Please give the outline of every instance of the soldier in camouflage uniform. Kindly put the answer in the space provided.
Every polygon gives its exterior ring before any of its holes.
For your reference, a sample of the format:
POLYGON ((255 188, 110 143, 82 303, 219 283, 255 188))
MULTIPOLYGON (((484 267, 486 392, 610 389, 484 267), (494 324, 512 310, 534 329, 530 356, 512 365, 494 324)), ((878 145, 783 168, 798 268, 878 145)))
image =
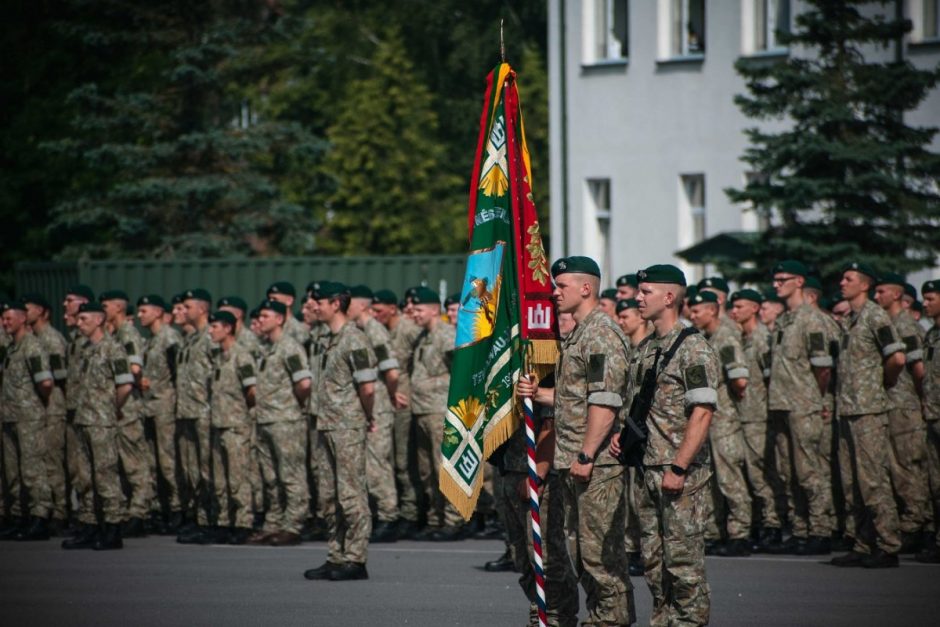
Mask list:
POLYGON ((351 299, 347 316, 365 333, 375 357, 378 376, 375 386, 375 397, 373 414, 374 428, 367 433, 367 483, 370 496, 374 503, 377 523, 373 527, 370 542, 394 542, 397 538, 398 505, 393 459, 393 440, 394 418, 392 399, 396 391, 400 368, 391 350, 391 338, 388 329, 374 318, 371 308, 374 295, 368 287, 360 285, 351 288, 351 299))
MULTIPOLYGON (((704 625, 710 621, 710 591, 705 574, 704 551, 704 508, 711 474, 706 440, 712 413, 718 402, 718 388, 721 372, 718 357, 702 336, 694 332, 675 347, 684 327, 679 321, 679 312, 682 306, 685 277, 679 269, 669 265, 657 265, 638 272, 639 288, 638 300, 642 316, 653 323, 655 332, 639 346, 628 370, 629 398, 636 394, 647 369, 657 368, 657 385, 648 417, 649 436, 643 461, 645 472, 637 477, 643 553, 647 581, 654 601, 650 623, 653 627, 679 624, 704 625), (663 353, 672 349, 676 352, 664 369, 658 362, 663 353)), ((619 447, 612 446, 611 453, 619 454, 619 447)))
POLYGON ((616 287, 618 301, 625 300, 635 300, 638 289, 638 285, 636 273, 620 276, 615 283, 616 287))
POLYGON ((301 542, 300 533, 309 510, 305 444, 307 432, 303 409, 311 392, 311 375, 303 346, 297 343, 285 330, 288 309, 282 302, 267 300, 260 306, 259 325, 267 343, 266 350, 258 366, 256 396, 257 446, 268 508, 262 529, 249 539, 250 543, 277 546, 295 545, 301 542))
POLYGON ((588 257, 567 257, 556 261, 550 270, 556 285, 553 294, 559 314, 571 313, 578 324, 563 342, 557 367, 554 406, 556 441, 554 463, 559 472, 568 553, 586 597, 587 618, 581 625, 631 625, 636 621, 633 587, 628 575, 623 531, 626 525, 625 468, 605 453, 613 436, 619 429, 618 415, 623 408, 626 387, 626 348, 628 341, 612 318, 598 308, 599 267, 588 257))
POLYGON ((27 321, 48 357, 55 384, 50 394, 46 408, 43 437, 44 441, 46 473, 52 496, 51 529, 57 532, 64 529, 69 508, 67 491, 65 450, 66 412, 64 390, 67 374, 65 357, 67 350, 66 340, 62 334, 52 326, 49 319, 50 305, 44 297, 38 294, 26 294, 23 299, 27 307, 27 321))
POLYGON ((927 428, 927 472, 929 481, 930 499, 933 510, 935 530, 935 535, 932 541, 926 541, 924 549, 916 556, 917 561, 924 563, 940 563, 940 280, 924 282, 921 290, 924 302, 924 315, 933 320, 933 325, 925 335, 923 360, 925 367, 925 373, 923 385, 923 405, 927 428))
POLYGON ((55 387, 48 354, 44 350, 41 342, 31 331, 27 321, 27 305, 22 301, 14 301, 3 305, 2 322, 4 332, 13 340, 7 349, 3 365, 2 388, 0 395, 2 413, 3 461, 9 498, 20 501, 19 513, 24 517, 29 516, 14 537, 19 540, 45 540, 49 538, 47 522, 53 507, 52 493, 48 481, 46 469, 46 412, 51 395, 55 387))
POLYGON ((704 335, 719 358, 722 367, 717 405, 708 431, 716 479, 713 489, 713 518, 727 537, 727 542, 715 550, 716 554, 729 557, 749 556, 750 548, 748 540, 751 525, 752 503, 744 473, 746 462, 745 444, 739 416, 739 404, 745 395, 750 376, 743 349, 738 338, 739 334, 733 324, 724 324, 719 316, 717 295, 711 290, 701 290, 690 302, 690 318, 694 326, 704 335))
POLYGON ((803 290, 809 270, 800 261, 788 260, 778 263, 773 270, 774 282, 778 296, 786 301, 788 312, 776 319, 769 391, 769 406, 772 428, 778 441, 778 468, 787 487, 789 517, 793 535, 787 544, 772 548, 772 552, 791 552, 802 555, 828 554, 830 550, 832 495, 829 478, 827 429, 831 428, 825 412, 824 397, 829 384, 833 362, 829 349, 829 332, 822 313, 803 299, 803 290))
POLYGON ((129 398, 118 414, 117 431, 117 441, 120 465, 130 491, 127 522, 123 530, 125 538, 145 535, 144 521, 149 518, 153 497, 154 461, 144 434, 143 415, 144 405, 139 384, 143 369, 143 339, 131 320, 126 317, 128 298, 121 290, 110 290, 99 295, 99 299, 106 314, 107 329, 125 350, 131 371, 135 378, 135 385, 129 398))
MULTIPOLYGON (((248 312, 248 307, 246 302, 241 298, 237 296, 228 296, 217 300, 216 307, 218 311, 225 312, 232 314, 236 321, 235 335, 236 341, 250 353, 256 361, 260 359, 262 351, 261 342, 258 336, 250 331, 245 325, 245 318, 248 312)), ((306 338, 301 344, 306 345, 306 338)))
POLYGON ((284 304, 286 311, 286 319, 284 325, 284 331, 298 344, 303 347, 309 339, 309 335, 310 329, 303 323, 298 320, 294 317, 292 308, 295 302, 296 296, 296 292, 293 284, 285 281, 279 281, 272 284, 268 289, 266 295, 267 299, 284 304))
POLYGON ((927 447, 926 425, 921 408, 921 400, 917 390, 922 389, 925 370, 923 359, 923 330, 902 304, 905 282, 903 277, 893 272, 880 276, 876 290, 875 300, 888 314, 896 334, 904 344, 906 367, 901 371, 896 384, 886 390, 891 407, 888 413, 888 430, 891 442, 890 455, 891 482, 899 510, 899 527, 902 534, 902 552, 916 552, 922 540, 922 536, 932 519, 929 503, 928 474, 926 465, 927 447))
POLYGON ((91 478, 91 488, 84 493, 80 506, 83 511, 80 517, 91 515, 96 522, 96 526, 87 526, 76 536, 62 543, 64 549, 119 549, 123 547, 120 525, 127 515, 120 484, 118 466, 117 425, 119 412, 131 393, 134 381, 124 348, 105 330, 105 314, 100 304, 86 303, 80 306, 77 321, 78 329, 88 341, 81 354, 80 381, 77 390, 75 422, 82 446, 80 462, 85 467, 82 472, 91 478))
POLYGON ((137 316, 142 326, 150 331, 150 336, 143 346, 143 369, 139 384, 142 394, 145 431, 154 465, 152 480, 152 492, 155 496, 151 509, 151 529, 157 532, 175 531, 182 522, 180 491, 177 474, 177 458, 174 438, 175 428, 177 356, 182 339, 181 334, 164 322, 164 315, 168 308, 162 297, 153 294, 141 297, 137 302, 137 316))
POLYGON ((319 509, 319 499, 317 493, 317 461, 316 449, 318 440, 317 427, 317 417, 319 413, 319 395, 316 391, 320 388, 325 348, 329 341, 330 332, 328 326, 319 320, 319 302, 317 298, 322 281, 313 281, 307 285, 302 312, 305 324, 310 330, 306 346, 311 377, 311 393, 308 399, 306 408, 307 430, 306 448, 311 519, 304 531, 308 538, 325 540, 327 535, 323 513, 319 509))
POLYGON ((855 520, 855 545, 848 554, 833 559, 831 563, 838 566, 863 566, 867 568, 896 567, 901 546, 897 511, 890 484, 889 437, 887 429, 890 404, 884 387, 893 387, 904 367, 903 344, 895 332, 888 315, 868 299, 868 290, 874 286, 876 273, 865 264, 854 262, 845 268, 840 285, 842 295, 851 306, 851 314, 842 320, 843 338, 839 359, 838 403, 840 414, 840 453, 844 450, 850 463, 842 478, 846 494, 855 493, 851 514, 855 520))
POLYGON ((327 523, 329 535, 327 561, 320 567, 306 571, 303 576, 308 579, 353 580, 368 579, 366 565, 371 523, 366 482, 367 432, 376 429, 373 416, 376 378, 375 360, 368 338, 347 315, 350 304, 350 293, 344 285, 337 283, 321 283, 317 292, 319 320, 328 326, 330 333, 327 339, 321 369, 317 418, 318 440, 316 448, 319 507, 327 523))

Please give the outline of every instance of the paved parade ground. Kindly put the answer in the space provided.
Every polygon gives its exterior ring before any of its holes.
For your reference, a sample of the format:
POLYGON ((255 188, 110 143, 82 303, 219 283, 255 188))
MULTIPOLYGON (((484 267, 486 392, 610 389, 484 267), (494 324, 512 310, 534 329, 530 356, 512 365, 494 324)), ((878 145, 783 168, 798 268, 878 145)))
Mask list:
MULTIPOLYGON (((326 552, 323 543, 309 543, 293 548, 181 546, 168 537, 127 540, 125 550, 113 552, 61 551, 58 541, 29 544, 0 542, 0 624, 5 626, 190 626, 307 625, 345 627, 404 625, 422 627, 461 625, 488 627, 524 627, 527 609, 513 573, 490 574, 481 569, 483 563, 500 555, 502 545, 494 540, 436 544, 408 542, 370 547, 369 582, 306 582, 301 572, 323 562, 326 552)), ((707 558, 713 597, 712 624, 768 627, 803 625, 836 626, 884 625, 899 626, 936 625, 940 611, 940 566, 927 566, 905 559, 900 569, 875 571, 831 568, 812 558, 758 556, 744 559, 707 558)), ((640 626, 649 619, 650 597, 642 578, 634 578, 640 626)))

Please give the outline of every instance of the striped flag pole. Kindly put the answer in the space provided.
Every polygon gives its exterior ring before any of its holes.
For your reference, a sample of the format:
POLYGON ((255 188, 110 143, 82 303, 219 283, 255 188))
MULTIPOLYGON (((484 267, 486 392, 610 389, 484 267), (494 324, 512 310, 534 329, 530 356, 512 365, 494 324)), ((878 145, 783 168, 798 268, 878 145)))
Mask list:
POLYGON ((533 565, 535 577, 539 627, 547 627, 546 604, 541 525, 540 524, 540 511, 535 454, 536 448, 536 440, 533 402, 531 398, 525 398, 523 403, 525 420, 528 469, 528 488, 533 550, 533 565))

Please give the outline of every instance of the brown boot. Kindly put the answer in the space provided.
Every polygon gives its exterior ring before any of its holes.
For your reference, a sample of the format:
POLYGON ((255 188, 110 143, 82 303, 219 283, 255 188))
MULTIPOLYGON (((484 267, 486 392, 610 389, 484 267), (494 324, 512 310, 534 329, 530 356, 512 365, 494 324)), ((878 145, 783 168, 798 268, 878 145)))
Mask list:
POLYGON ((251 535, 247 540, 246 543, 250 545, 265 545, 269 544, 269 541, 272 536, 275 535, 273 532, 267 532, 263 530, 259 530, 251 535))
POLYGON ((269 537, 268 542, 271 546, 292 546, 301 544, 302 539, 300 535, 295 533, 285 531, 281 531, 269 537))

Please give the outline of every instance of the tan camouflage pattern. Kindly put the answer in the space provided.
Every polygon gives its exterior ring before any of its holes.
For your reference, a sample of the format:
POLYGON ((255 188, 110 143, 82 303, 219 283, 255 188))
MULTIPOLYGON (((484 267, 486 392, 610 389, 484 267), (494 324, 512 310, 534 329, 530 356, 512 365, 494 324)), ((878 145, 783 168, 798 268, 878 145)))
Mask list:
POLYGON ((823 399, 812 368, 832 368, 833 362, 828 346, 829 329, 822 313, 808 303, 804 303, 795 310, 786 312, 777 319, 772 337, 772 359, 768 397, 769 410, 794 412, 801 415, 822 411, 823 399))
POLYGON ((315 453, 317 457, 319 509, 323 515, 329 532, 327 561, 335 564, 350 563, 366 564, 367 560, 368 544, 372 528, 372 521, 368 503, 366 480, 366 435, 364 427, 356 429, 333 429, 319 432, 315 453))
POLYGON ((395 409, 394 416, 393 434, 395 478, 398 491, 399 515, 401 519, 416 522, 419 516, 418 497, 420 490, 420 479, 417 472, 414 419, 410 407, 410 373, 413 361, 414 347, 421 330, 414 322, 406 318, 399 318, 396 326, 390 330, 391 352, 400 365, 397 390, 407 398, 409 405, 402 409, 395 409))
POLYGON ((251 439, 252 425, 246 423, 240 426, 226 427, 212 427, 210 434, 212 455, 215 501, 218 507, 218 525, 246 529, 251 528, 253 515, 252 508, 252 488, 249 474, 251 470, 251 439))
POLYGON ((926 334, 924 340, 924 353, 925 375, 923 383, 923 407, 925 419, 929 422, 940 420, 940 327, 934 325, 926 334))
POLYGON ((298 401, 294 393, 294 384, 311 377, 308 365, 307 357, 302 346, 286 333, 282 333, 276 341, 270 342, 257 367, 257 373, 255 418, 258 424, 268 424, 278 422, 298 422, 304 420, 303 408, 298 401))
POLYGON ((14 508, 14 514, 46 518, 51 514, 53 505, 52 494, 47 478, 44 461, 46 444, 44 433, 45 422, 41 420, 24 420, 17 422, 3 422, 2 429, 3 463, 6 480, 5 485, 11 499, 15 502, 20 500, 20 496, 25 492, 25 501, 14 508))
MULTIPOLYGON (((207 423, 210 415, 210 380, 213 372, 212 361, 215 346, 208 334, 208 327, 186 336, 177 356, 177 377, 176 381, 177 401, 176 415, 178 420, 202 420, 207 423)), ((208 445, 208 438, 206 434, 206 442, 208 445)))
MULTIPOLYGON (((283 531, 300 535, 309 508, 307 476, 306 471, 306 422, 302 420, 263 422, 257 425, 257 446, 258 458, 264 485, 265 500, 269 506, 264 519, 264 531, 273 533, 283 531)), ((285 338, 295 345, 291 338, 285 338)))
POLYGON ((892 407, 884 388, 883 377, 883 360, 893 354, 903 350, 904 346, 894 329, 888 316, 881 308, 870 301, 866 301, 860 312, 852 312, 842 321, 843 335, 839 357, 838 402, 840 416, 852 416, 887 412, 892 407))
POLYGON ((285 333, 299 345, 303 347, 309 338, 310 330, 304 323, 291 315, 287 315, 283 328, 285 333))
POLYGON ((49 356, 44 350, 39 339, 30 332, 26 332, 19 341, 13 342, 8 346, 3 364, 2 389, 0 393, 0 418, 4 422, 43 422, 46 414, 46 409, 36 389, 40 382, 53 380, 53 374, 50 367, 49 356))
POLYGON ((256 369, 254 358, 247 349, 235 342, 228 350, 220 350, 213 359, 214 371, 212 383, 211 412, 210 426, 217 428, 237 428, 250 426, 249 410, 245 396, 246 390, 257 384, 256 369))
POLYGON ((163 325, 144 345, 143 352, 143 377, 149 380, 149 390, 143 394, 144 406, 143 412, 145 416, 170 416, 175 414, 176 408, 176 390, 171 369, 170 358, 176 359, 182 339, 178 331, 167 325, 163 325))
POLYGON ((431 329, 422 330, 415 345, 410 381, 411 385, 411 409, 413 414, 438 414, 446 411, 450 377, 450 369, 455 348, 455 328, 448 324, 438 323, 431 329))
MULTIPOLYGON (((84 467, 81 472, 90 477, 90 488, 85 491, 80 507, 80 518, 94 524, 119 524, 126 519, 125 499, 121 489, 118 469, 119 461, 116 440, 117 425, 107 426, 82 423, 77 429, 81 437, 82 453, 79 457, 84 467), (100 505, 100 509, 96 508, 96 502, 100 505)), ((100 382, 104 385, 105 379, 100 382)))
POLYGON ((127 515, 132 518, 146 518, 151 510, 153 495, 153 467, 148 444, 145 437, 142 419, 138 418, 130 421, 119 422, 116 429, 115 437, 119 458, 120 467, 130 488, 130 497, 127 509, 127 515))
POLYGON ((79 425, 108 427, 115 426, 118 420, 115 391, 115 386, 134 383, 134 378, 130 371, 125 350, 111 335, 107 334, 97 343, 87 342, 82 352, 77 397, 77 405, 75 423, 79 425))
POLYGON ((376 381, 375 359, 368 339, 365 333, 351 321, 346 323, 338 332, 328 337, 324 352, 321 356, 321 379, 318 391, 319 399, 318 429, 323 430, 350 429, 364 429, 368 420, 358 394, 358 385, 376 381))

